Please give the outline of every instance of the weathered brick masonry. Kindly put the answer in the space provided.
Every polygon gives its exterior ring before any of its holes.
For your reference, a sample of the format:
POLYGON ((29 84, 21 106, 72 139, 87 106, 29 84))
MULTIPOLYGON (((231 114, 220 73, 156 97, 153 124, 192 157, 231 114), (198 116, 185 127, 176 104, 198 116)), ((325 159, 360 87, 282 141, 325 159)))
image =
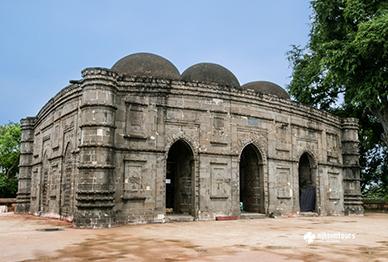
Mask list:
POLYGON ((128 56, 118 61, 112 68, 88 68, 82 71, 82 80, 72 82, 48 102, 35 117, 21 119, 22 137, 17 213, 27 212, 70 219, 79 227, 108 227, 112 225, 139 222, 164 222, 170 213, 187 215, 199 220, 211 220, 218 216, 238 216, 242 213, 284 214, 300 212, 314 212, 322 215, 363 214, 360 192, 358 154, 358 125, 355 119, 342 119, 327 113, 292 102, 285 91, 275 84, 261 81, 240 85, 236 77, 224 67, 214 64, 203 63, 192 66, 180 75, 174 65, 164 58, 150 54, 141 53, 128 56))

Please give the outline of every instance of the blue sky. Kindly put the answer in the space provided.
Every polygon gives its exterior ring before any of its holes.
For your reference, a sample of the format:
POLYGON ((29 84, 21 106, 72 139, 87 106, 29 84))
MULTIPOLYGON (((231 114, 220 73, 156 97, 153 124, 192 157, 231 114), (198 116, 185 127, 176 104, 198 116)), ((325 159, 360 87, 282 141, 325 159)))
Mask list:
POLYGON ((80 73, 83 68, 96 66, 110 68, 117 60, 126 55, 137 52, 151 52, 162 56, 174 63, 181 72, 191 65, 200 62, 208 62, 219 63, 232 71, 242 84, 250 81, 265 80, 274 82, 284 87, 289 83, 291 71, 285 54, 292 44, 303 45, 308 41, 310 8, 309 0, 278 0, 266 1, 262 0, 250 1, 220 0, 172 1, 78 0, 54 1, 5 0, 0 3, 0 124, 19 121, 22 117, 35 115, 43 105, 72 79, 80 79, 80 73))

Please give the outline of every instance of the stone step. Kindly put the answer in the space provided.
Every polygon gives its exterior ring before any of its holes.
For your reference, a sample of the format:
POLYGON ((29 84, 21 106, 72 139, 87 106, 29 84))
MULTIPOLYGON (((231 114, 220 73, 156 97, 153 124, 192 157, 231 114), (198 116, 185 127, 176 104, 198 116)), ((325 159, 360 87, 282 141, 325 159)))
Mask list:
POLYGON ((300 212, 299 215, 301 217, 318 217, 318 213, 314 212, 300 212))
POLYGON ((225 221, 234 220, 238 220, 239 218, 239 216, 216 216, 216 221, 225 221))
POLYGON ((172 214, 170 215, 166 215, 166 222, 172 223, 179 222, 190 222, 194 221, 194 217, 190 215, 180 214, 172 214))
POLYGON ((240 214, 240 219, 262 219, 266 217, 266 214, 260 213, 251 213, 247 212, 246 214, 245 212, 240 214))

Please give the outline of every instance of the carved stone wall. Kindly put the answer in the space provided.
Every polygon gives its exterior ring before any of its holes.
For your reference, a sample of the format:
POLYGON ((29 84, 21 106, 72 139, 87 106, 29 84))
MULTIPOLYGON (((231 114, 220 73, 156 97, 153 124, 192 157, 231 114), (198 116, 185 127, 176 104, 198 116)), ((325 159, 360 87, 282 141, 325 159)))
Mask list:
POLYGON ((164 222, 166 218, 166 201, 168 157, 171 147, 178 141, 185 142, 193 153, 189 163, 182 160, 184 170, 190 167, 190 177, 182 177, 183 194, 177 197, 182 208, 176 208, 180 213, 189 214, 199 220, 215 219, 219 215, 240 215, 240 176, 242 151, 248 146, 253 147, 259 157, 250 161, 249 170, 260 169, 259 176, 251 179, 257 186, 251 189, 260 191, 252 201, 256 203, 255 212, 287 214, 299 212, 299 165, 301 156, 306 153, 311 157, 311 170, 316 188, 316 212, 322 215, 330 214, 361 213, 357 143, 357 123, 350 119, 342 120, 329 114, 273 96, 258 94, 251 91, 210 84, 151 78, 127 77, 104 68, 88 68, 83 71, 83 78, 63 90, 45 105, 36 117, 22 120, 23 133, 17 211, 67 217, 80 227, 109 227, 115 224, 147 222, 164 222))
POLYGON ((359 165, 358 138, 358 121, 353 118, 347 118, 343 119, 342 126, 342 143, 343 151, 342 149, 343 165, 343 176, 344 198, 344 205, 346 214, 363 214, 364 210, 363 211, 362 200, 360 185, 360 169, 359 165))

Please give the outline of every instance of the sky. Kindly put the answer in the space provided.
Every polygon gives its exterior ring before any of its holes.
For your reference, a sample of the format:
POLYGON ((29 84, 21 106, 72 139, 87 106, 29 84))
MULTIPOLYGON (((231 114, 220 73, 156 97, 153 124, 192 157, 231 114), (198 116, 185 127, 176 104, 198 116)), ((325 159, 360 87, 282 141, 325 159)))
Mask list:
POLYGON ((201 62, 217 63, 231 70, 242 84, 252 81, 261 80, 271 81, 283 87, 287 86, 290 81, 291 71, 286 53, 291 49, 291 44, 304 46, 307 42, 310 28, 309 19, 311 12, 309 0, 239 0, 193 0, 189 1, 167 0, 140 0, 66 0, 60 1, 44 0, 1 0, 0 5, 0 124, 19 121, 25 116, 35 116, 45 103, 72 80, 81 78, 81 70, 87 67, 101 67, 110 68, 117 60, 131 53, 146 52, 158 54, 168 59, 182 72, 191 65, 201 62))

